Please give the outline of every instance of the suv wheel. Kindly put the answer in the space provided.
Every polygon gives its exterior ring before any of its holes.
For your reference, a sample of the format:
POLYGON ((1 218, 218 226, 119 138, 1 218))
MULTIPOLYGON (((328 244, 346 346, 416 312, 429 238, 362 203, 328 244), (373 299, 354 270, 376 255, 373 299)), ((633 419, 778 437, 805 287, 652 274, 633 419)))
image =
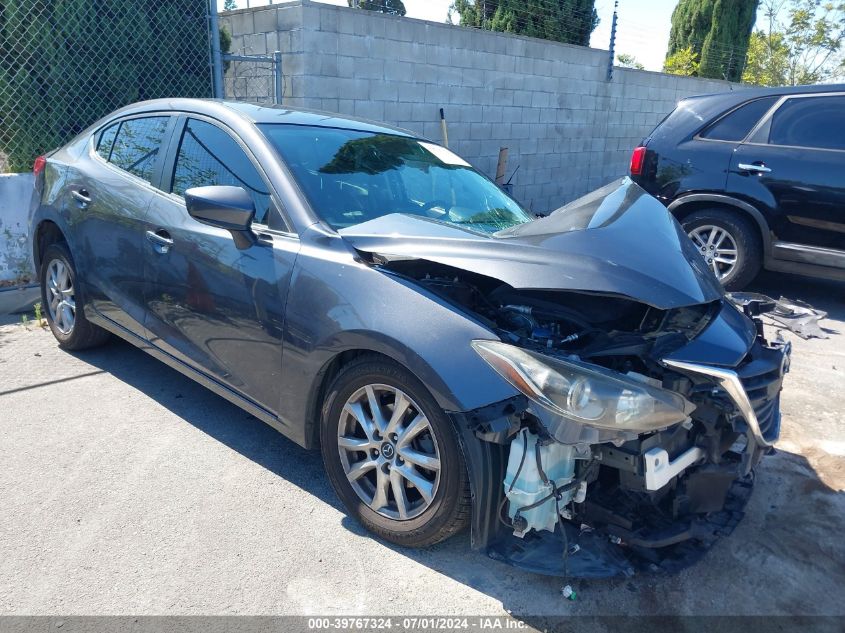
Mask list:
POLYGON ((707 209, 694 212, 685 218, 682 223, 684 229, 726 290, 740 290, 752 281, 758 273, 762 264, 762 248, 758 234, 747 219, 735 213, 722 209, 707 209))
POLYGON ((466 467, 454 426, 422 384, 406 370, 388 360, 375 357, 365 357, 346 366, 334 380, 324 407, 321 431, 321 452, 330 481, 349 512, 368 529, 386 540, 403 546, 422 547, 444 540, 464 528, 469 519, 470 497, 466 467))
POLYGON ((46 317, 50 328, 60 347, 67 350, 81 350, 101 345, 110 338, 110 334, 105 330, 89 322, 85 316, 79 290, 78 277, 71 256, 64 244, 58 243, 49 246, 45 251, 40 273, 42 304, 46 309, 46 317))

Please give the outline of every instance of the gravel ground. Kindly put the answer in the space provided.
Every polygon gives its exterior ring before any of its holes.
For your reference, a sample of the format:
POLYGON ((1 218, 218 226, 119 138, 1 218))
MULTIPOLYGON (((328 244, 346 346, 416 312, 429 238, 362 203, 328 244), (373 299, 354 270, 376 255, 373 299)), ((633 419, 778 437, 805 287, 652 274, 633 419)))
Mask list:
POLYGON ((60 352, 48 331, 7 318, 0 334, 0 614, 362 614, 513 615, 518 618, 559 614, 812 614, 845 615, 845 394, 845 285, 769 275, 754 289, 803 299, 829 312, 830 340, 794 340, 793 363, 783 397, 783 431, 777 454, 765 460, 745 520, 697 565, 673 577, 573 583, 579 598, 574 603, 560 598, 561 581, 521 572, 471 551, 466 533, 425 551, 406 551, 374 540, 344 514, 325 477, 318 453, 306 452, 242 411, 129 345, 118 341, 85 354, 60 352))

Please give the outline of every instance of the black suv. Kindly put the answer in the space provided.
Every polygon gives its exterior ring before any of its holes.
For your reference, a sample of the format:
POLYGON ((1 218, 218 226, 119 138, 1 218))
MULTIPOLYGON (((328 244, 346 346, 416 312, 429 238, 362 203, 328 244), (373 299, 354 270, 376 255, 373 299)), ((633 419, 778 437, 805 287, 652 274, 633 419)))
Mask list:
POLYGON ((761 268, 845 280, 845 84, 738 90, 726 93, 692 97, 682 101, 631 154, 630 177, 671 209, 727 289, 740 289, 754 278, 761 268))

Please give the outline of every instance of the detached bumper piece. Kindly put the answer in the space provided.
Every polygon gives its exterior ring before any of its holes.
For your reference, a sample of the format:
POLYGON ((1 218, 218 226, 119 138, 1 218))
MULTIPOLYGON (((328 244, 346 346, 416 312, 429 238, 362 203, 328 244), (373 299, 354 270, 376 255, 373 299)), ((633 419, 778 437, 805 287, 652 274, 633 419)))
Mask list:
POLYGON ((777 300, 758 293, 742 292, 728 293, 729 299, 743 310, 750 316, 764 316, 772 320, 776 326, 782 326, 804 339, 817 338, 825 339, 829 337, 826 331, 820 327, 819 322, 827 317, 827 313, 816 309, 801 301, 794 301, 782 296, 777 300))

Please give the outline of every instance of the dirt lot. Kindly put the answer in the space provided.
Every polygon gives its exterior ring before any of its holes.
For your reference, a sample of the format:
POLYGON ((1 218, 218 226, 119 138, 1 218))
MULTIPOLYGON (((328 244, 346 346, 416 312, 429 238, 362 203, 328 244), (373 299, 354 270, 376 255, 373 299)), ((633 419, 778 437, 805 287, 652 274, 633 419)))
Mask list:
POLYGON ((511 614, 529 621, 538 614, 845 614, 845 285, 770 275, 757 284, 756 290, 803 299, 829 312, 829 340, 794 340, 793 363, 783 397, 784 424, 778 453, 764 461, 748 514, 732 536, 719 543, 700 564, 674 577, 605 582, 573 582, 579 597, 574 603, 560 598, 561 581, 520 572, 470 551, 468 534, 424 551, 405 551, 374 540, 343 513, 324 475, 319 455, 302 450, 250 416, 129 345, 118 342, 82 355, 60 352, 48 331, 6 317, 0 336, 0 614, 511 614))

